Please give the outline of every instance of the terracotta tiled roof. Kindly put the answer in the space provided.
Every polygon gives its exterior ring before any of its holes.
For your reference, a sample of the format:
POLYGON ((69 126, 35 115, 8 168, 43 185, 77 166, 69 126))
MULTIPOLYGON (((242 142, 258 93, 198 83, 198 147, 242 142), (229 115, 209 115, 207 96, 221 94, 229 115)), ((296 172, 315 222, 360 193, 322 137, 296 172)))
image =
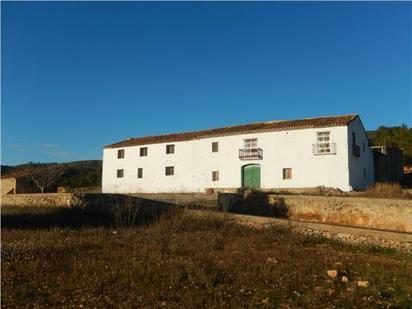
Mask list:
POLYGON ((162 135, 131 138, 120 142, 105 146, 104 148, 115 148, 162 143, 169 142, 173 142, 195 140, 205 138, 224 136, 243 134, 263 132, 280 131, 313 128, 331 127, 338 126, 345 126, 347 125, 358 116, 355 114, 346 115, 325 117, 311 118, 295 120, 272 121, 255 123, 243 125, 238 125, 212 129, 162 135))

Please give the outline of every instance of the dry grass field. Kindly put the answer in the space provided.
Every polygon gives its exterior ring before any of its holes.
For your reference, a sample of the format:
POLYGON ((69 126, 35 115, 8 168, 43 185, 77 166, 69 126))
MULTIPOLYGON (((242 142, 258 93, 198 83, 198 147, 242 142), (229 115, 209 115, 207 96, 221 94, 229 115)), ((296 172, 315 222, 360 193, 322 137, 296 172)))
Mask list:
POLYGON ((225 220, 209 218, 191 218, 176 212, 150 222, 129 227, 117 227, 109 222, 104 222, 75 211, 54 209, 18 210, 2 209, 2 247, 1 251, 2 285, 1 301, 4 308, 28 307, 46 308, 51 307, 69 307, 100 308, 104 307, 175 308, 343 308, 412 308, 412 256, 376 247, 358 247, 345 245, 321 238, 296 234, 287 229, 273 228, 258 230, 248 227, 229 224, 225 220), (337 270, 337 276, 333 278, 327 275, 327 270, 337 270), (368 281, 368 287, 358 287, 357 281, 368 281), (347 282, 342 281, 343 276, 347 278, 347 282))

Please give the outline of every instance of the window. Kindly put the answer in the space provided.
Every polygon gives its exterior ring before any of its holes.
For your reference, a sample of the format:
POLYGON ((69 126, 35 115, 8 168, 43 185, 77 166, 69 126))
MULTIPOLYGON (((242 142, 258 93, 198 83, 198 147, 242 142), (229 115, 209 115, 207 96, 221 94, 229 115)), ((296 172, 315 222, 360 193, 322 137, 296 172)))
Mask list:
POLYGON ((257 148, 257 138, 253 138, 255 139, 245 139, 244 142, 244 148, 257 148))
POLYGON ((365 143, 362 143, 363 149, 363 153, 365 153, 365 147, 366 149, 365 143))
POLYGON ((174 144, 170 144, 172 145, 166 145, 166 154, 173 154, 175 149, 174 148, 174 144))
POLYGON ((119 149, 121 150, 118 150, 117 154, 117 158, 119 159, 124 158, 125 154, 125 150, 123 149, 119 149))
POLYGON ((283 168, 283 177, 284 181, 286 179, 292 179, 292 169, 290 168, 283 168))
POLYGON ((219 171, 213 171, 212 174, 212 181, 219 181, 219 171))
POLYGON ((320 132, 317 132, 317 152, 320 153, 330 153, 331 151, 330 135, 330 131, 324 131, 320 132))
POLYGON ((118 169, 117 172, 117 178, 123 178, 124 176, 124 170, 122 169, 118 169))
POLYGON ((366 179, 367 174, 366 173, 366 167, 365 169, 364 167, 363 172, 364 179, 366 179))
POLYGON ((360 146, 356 144, 356 136, 355 132, 352 132, 352 154, 356 157, 360 157, 361 153, 361 151, 360 146))
POLYGON ((212 142, 212 152, 218 152, 218 148, 219 148, 218 142, 212 142))
POLYGON ((148 148, 147 147, 143 147, 141 148, 140 149, 140 155, 141 157, 146 156, 147 156, 148 152, 148 148))
POLYGON ((143 168, 138 168, 137 173, 137 178, 143 178, 143 168))
POLYGON ((174 175, 174 166, 167 166, 165 169, 165 175, 168 176, 174 175))

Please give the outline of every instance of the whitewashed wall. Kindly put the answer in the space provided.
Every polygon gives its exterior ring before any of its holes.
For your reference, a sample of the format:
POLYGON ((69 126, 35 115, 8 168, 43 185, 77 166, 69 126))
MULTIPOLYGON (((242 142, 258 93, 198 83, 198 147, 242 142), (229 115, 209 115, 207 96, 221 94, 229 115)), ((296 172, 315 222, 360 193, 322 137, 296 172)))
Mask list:
POLYGON ((356 190, 361 190, 366 188, 374 183, 374 176, 373 153, 372 149, 368 145, 368 138, 360 119, 356 118, 351 122, 347 128, 348 130, 348 137, 349 171, 349 183, 352 188, 356 190), (353 156, 352 145, 352 132, 356 133, 356 144, 360 146, 360 157, 353 156))
POLYGON ((337 127, 283 131, 210 138, 191 141, 154 144, 114 149, 109 148, 103 150, 103 170, 102 191, 108 193, 122 193, 145 192, 157 193, 164 192, 204 192, 205 188, 241 188, 242 178, 241 166, 248 164, 256 163, 261 165, 261 187, 266 189, 275 188, 299 188, 314 187, 322 185, 339 188, 346 191, 352 190, 349 181, 348 130, 347 126, 337 127), (317 142, 317 131, 331 131, 331 142, 337 144, 337 154, 323 155, 314 155, 312 151, 312 144, 317 142), (244 138, 258 138, 258 147, 263 149, 263 160, 239 160, 238 150, 243 147, 244 138), (292 168, 292 179, 282 180, 282 168, 292 168), (165 176, 165 166, 175 166, 175 172, 174 176, 165 176), (175 144, 175 154, 166 154, 166 144, 175 144), (148 157, 139 157, 140 147, 148 147, 148 157), (212 182, 212 171, 219 171, 220 180, 216 182, 212 182), (117 159, 117 149, 125 149, 125 158, 117 159), (219 152, 212 153, 212 142, 219 142, 219 152), (116 169, 124 169, 124 178, 116 178, 116 169), (143 168, 143 179, 137 179, 137 171, 138 167, 143 168))

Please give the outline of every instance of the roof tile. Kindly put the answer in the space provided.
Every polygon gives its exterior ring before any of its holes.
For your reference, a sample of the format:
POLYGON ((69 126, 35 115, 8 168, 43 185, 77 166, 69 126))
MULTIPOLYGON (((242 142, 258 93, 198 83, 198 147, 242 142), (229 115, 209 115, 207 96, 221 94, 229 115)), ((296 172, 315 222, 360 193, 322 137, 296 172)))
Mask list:
POLYGON ((349 115, 333 116, 292 120, 274 121, 262 122, 211 129, 162 135, 141 137, 127 139, 104 147, 105 148, 115 148, 162 143, 195 140, 205 138, 243 134, 263 132, 280 131, 302 129, 341 126, 346 126, 358 116, 354 113, 349 115))

